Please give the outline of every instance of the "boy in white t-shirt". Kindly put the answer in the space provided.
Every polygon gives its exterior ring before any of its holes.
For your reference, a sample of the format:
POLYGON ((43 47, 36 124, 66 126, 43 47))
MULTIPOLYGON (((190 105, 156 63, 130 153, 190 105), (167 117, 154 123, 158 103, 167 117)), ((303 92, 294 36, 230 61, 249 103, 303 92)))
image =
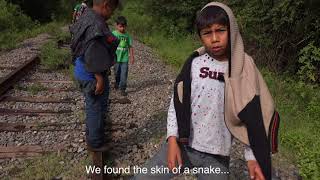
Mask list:
POLYGON ((192 172, 201 180, 225 180, 229 178, 229 156, 233 137, 237 138, 246 145, 244 154, 248 164, 250 179, 260 180, 271 179, 270 158, 269 145, 263 132, 264 128, 262 122, 270 123, 269 109, 273 108, 272 99, 263 83, 257 85, 261 90, 262 111, 268 110, 266 118, 259 118, 263 116, 257 112, 253 112, 255 108, 260 106, 259 96, 252 94, 253 101, 247 102, 246 97, 233 97, 234 91, 240 95, 248 95, 240 88, 249 87, 251 80, 255 78, 260 79, 260 75, 256 70, 253 61, 245 54, 241 37, 232 11, 222 3, 210 3, 200 11, 196 19, 197 30, 204 48, 194 53, 189 57, 176 80, 174 94, 168 111, 167 126, 167 141, 160 150, 146 165, 148 173, 135 175, 134 180, 170 179, 176 175, 177 167, 181 167, 180 173, 188 173, 192 172), (249 103, 238 115, 243 122, 238 123, 244 129, 238 130, 236 126, 228 125, 235 119, 233 113, 238 111, 230 109, 231 103, 240 104, 239 103, 249 103), (231 93, 229 93, 230 84, 232 80, 230 76, 237 80, 235 74, 247 70, 246 75, 252 75, 247 82, 236 82, 232 87, 240 87, 237 89, 231 89, 231 93), (171 172, 153 173, 152 169, 157 167, 167 168, 171 172), (259 158, 257 161, 250 146, 252 142, 254 149, 259 158), (263 142, 260 147, 256 147, 257 142, 263 142), (204 173, 204 169, 210 170, 204 173), (248 118, 248 114, 253 117, 248 118), (248 134, 245 125, 248 129, 248 134))

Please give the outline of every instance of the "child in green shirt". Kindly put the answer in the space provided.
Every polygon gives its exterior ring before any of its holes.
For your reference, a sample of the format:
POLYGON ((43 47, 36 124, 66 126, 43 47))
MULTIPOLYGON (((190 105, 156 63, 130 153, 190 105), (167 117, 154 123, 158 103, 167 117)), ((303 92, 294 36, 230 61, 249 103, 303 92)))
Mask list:
POLYGON ((115 85, 115 89, 120 89, 121 91, 121 95, 126 96, 127 94, 126 89, 127 85, 128 69, 128 65, 129 59, 131 64, 135 63, 134 62, 134 58, 132 44, 132 40, 129 34, 127 32, 126 34, 127 21, 125 17, 121 16, 116 19, 116 29, 113 33, 120 41, 120 42, 116 51, 117 59, 116 58, 116 63, 114 67, 115 77, 116 80, 115 85))

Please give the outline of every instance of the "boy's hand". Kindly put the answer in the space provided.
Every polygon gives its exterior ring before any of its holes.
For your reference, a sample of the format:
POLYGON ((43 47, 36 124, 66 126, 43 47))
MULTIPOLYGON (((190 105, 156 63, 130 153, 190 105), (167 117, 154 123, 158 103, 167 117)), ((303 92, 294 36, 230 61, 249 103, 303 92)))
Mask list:
POLYGON ((253 180, 265 180, 264 176, 260 167, 257 161, 253 160, 249 160, 247 163, 249 171, 250 179, 253 180))
POLYGON ((168 150, 167 157, 168 167, 171 171, 175 166, 176 168, 176 162, 178 162, 179 166, 182 166, 182 161, 181 152, 179 146, 177 142, 176 137, 172 136, 168 138, 168 150))
POLYGON ((104 83, 103 78, 101 74, 95 74, 96 82, 97 80, 96 84, 95 95, 99 95, 103 93, 104 89, 104 83))
POLYGON ((134 52, 132 47, 129 49, 130 53, 130 63, 133 64, 134 64, 134 52))
POLYGON ((134 57, 130 57, 130 64, 132 64, 133 66, 134 62, 134 57))

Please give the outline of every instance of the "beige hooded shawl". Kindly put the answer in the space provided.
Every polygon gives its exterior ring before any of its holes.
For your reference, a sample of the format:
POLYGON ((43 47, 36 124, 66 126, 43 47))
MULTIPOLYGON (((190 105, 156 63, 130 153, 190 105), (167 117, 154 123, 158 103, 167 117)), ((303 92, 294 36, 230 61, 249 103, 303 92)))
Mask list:
MULTIPOLYGON (((230 8, 223 4, 217 2, 213 2, 206 5, 204 8, 211 6, 217 6, 221 8, 227 13, 229 20, 230 30, 229 34, 231 46, 228 73, 224 74, 225 90, 225 122, 231 134, 245 144, 250 145, 257 160, 266 178, 271 180, 271 159, 270 152, 277 153, 277 137, 280 119, 278 114, 275 110, 274 103, 266 84, 255 64, 252 58, 244 52, 244 48, 243 41, 240 34, 236 20, 230 8)), ((188 58, 183 67, 175 82, 174 93, 174 104, 176 112, 178 126, 179 142, 187 145, 190 134, 191 108, 190 94, 191 96, 191 80, 190 74, 193 59, 198 56, 206 53, 205 48, 201 47, 188 58)))
MULTIPOLYGON (((240 34, 238 26, 232 10, 224 4, 216 2, 213 2, 206 5, 204 8, 211 6, 218 6, 225 10, 229 17, 231 45, 231 77, 228 77, 229 72, 225 74, 225 121, 228 128, 233 135, 235 137, 245 144, 250 145, 247 130, 245 124, 239 119, 238 115, 256 95, 260 96, 261 107, 266 134, 268 137, 270 123, 274 113, 274 103, 270 93, 265 82, 251 57, 244 52, 244 47, 242 38, 240 34)), ((205 52, 204 47, 197 50, 201 56, 205 52)))

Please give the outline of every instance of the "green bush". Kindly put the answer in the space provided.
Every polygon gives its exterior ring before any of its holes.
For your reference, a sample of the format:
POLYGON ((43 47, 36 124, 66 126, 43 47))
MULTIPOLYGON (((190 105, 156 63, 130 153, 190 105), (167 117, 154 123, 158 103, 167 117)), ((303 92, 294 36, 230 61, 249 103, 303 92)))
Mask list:
POLYGON ((9 49, 15 47, 18 42, 18 39, 20 39, 22 30, 24 32, 23 35, 27 33, 37 26, 37 24, 31 20, 28 16, 24 15, 18 6, 8 3, 4 0, 0 0, 0 51, 4 49, 9 49))
POLYGON ((0 0, 0 7, 2 7, 0 10, 0 51, 7 50, 17 47, 22 40, 33 37, 41 33, 46 32, 54 36, 65 36, 63 33, 62 35, 60 27, 64 24, 53 21, 47 24, 40 25, 39 23, 35 22, 29 17, 22 13, 21 9, 16 5, 8 3, 4 0, 0 0))
POLYGON ((144 10, 148 13, 148 15, 152 16, 155 21, 160 27, 158 28, 162 29, 167 30, 168 33, 173 36, 178 32, 180 33, 193 32, 193 23, 195 19, 196 12, 200 10, 204 5, 212 1, 210 0, 199 1, 195 0, 177 0, 173 1, 163 0, 154 0, 150 1, 146 1, 144 10))
POLYGON ((72 17, 73 7, 78 3, 82 1, 72 0, 45 0, 47 1, 39 0, 7 0, 7 1, 17 5, 20 6, 23 12, 24 13, 30 17, 35 21, 38 21, 42 23, 47 23, 56 20, 67 20, 71 21, 72 17))
POLYGON ((320 123, 318 119, 320 116, 320 106, 318 102, 320 101, 320 87, 318 86, 307 84, 301 81, 294 80, 288 76, 283 76, 276 74, 264 69, 262 72, 276 103, 276 107, 279 112, 281 117, 280 132, 280 148, 285 150, 289 153, 294 156, 296 162, 299 169, 299 174, 305 179, 317 179, 319 176, 320 168, 320 142, 318 139, 318 131, 320 127, 320 123))
POLYGON ((69 49, 59 49, 56 42, 55 41, 51 41, 43 46, 41 49, 41 54, 40 56, 41 60, 41 64, 45 66, 47 69, 51 70, 55 70, 67 68, 71 62, 71 53, 69 49))
POLYGON ((300 63, 300 67, 298 73, 300 75, 300 79, 303 80, 308 80, 312 82, 320 82, 320 48, 314 46, 314 42, 312 42, 309 44, 301 50, 300 50, 298 63, 299 62, 300 63))
POLYGON ((17 31, 20 31, 26 28, 33 28, 35 25, 35 23, 27 16, 23 14, 19 7, 12 4, 8 3, 4 0, 0 0, 0 7, 1 5, 0 12, 0 31, 1 33, 10 31, 12 34, 12 30, 14 31, 13 33, 17 31))
POLYGON ((9 50, 18 47, 21 42, 26 39, 34 37, 41 33, 48 33, 54 37, 58 37, 65 38, 68 40, 65 34, 66 33, 61 32, 61 29, 60 29, 63 25, 63 23, 53 22, 43 25, 38 25, 40 24, 35 25, 32 29, 26 29, 18 31, 13 31, 15 30, 3 32, 0 35, 0 52, 5 50, 9 50))
MULTIPOLYGON (((316 8, 320 6, 320 2, 316 0, 300 0, 266 1, 254 0, 246 2, 239 0, 229 0, 229 4, 234 11, 237 18, 246 42, 249 47, 253 46, 255 55, 258 63, 269 68, 269 69, 280 72, 288 72, 291 74, 296 74, 303 64, 298 63, 299 53, 301 50, 313 41, 315 41, 314 46, 319 47, 320 45, 318 40, 320 37, 320 27, 319 23, 320 15, 320 11, 316 8)), ((309 77, 305 76, 304 80, 309 80, 309 77)), ((305 59, 305 63, 310 60, 305 59)))
MULTIPOLYGON (((302 57, 298 54, 302 49, 314 41, 314 46, 320 48, 320 19, 320 11, 316 8, 320 6, 320 1, 316 0, 272 0, 268 1, 264 0, 252 0, 248 1, 238 0, 218 0, 229 5, 235 14, 246 44, 247 49, 253 51, 257 64, 267 67, 271 70, 279 72, 288 72, 292 75, 297 73, 300 69, 304 69, 307 63, 312 64, 316 67, 314 60, 309 59, 305 59, 302 64, 297 61, 302 57)), ((196 0, 178 0, 174 1, 160 0, 156 0, 144 1, 139 0, 135 1, 129 1, 126 6, 125 10, 135 9, 137 17, 147 21, 134 20, 134 22, 138 22, 143 24, 134 24, 138 32, 147 34, 156 31, 160 31, 165 37, 175 39, 176 37, 194 35, 194 30, 193 26, 196 13, 207 3, 211 0, 200 1, 196 0), (146 26, 147 29, 141 28, 146 26)), ((299 76, 305 80, 314 81, 310 74, 307 76, 299 76)), ((317 79, 316 74, 314 79, 317 79)))
MULTIPOLYGON (((136 37, 141 41, 146 44, 150 46, 164 59, 166 63, 173 65, 177 69, 181 67, 185 60, 194 50, 200 46, 199 40, 198 40, 196 35, 193 34, 177 33, 181 31, 175 32, 175 35, 171 34, 165 29, 159 27, 157 22, 149 15, 145 14, 144 10, 145 6, 145 1, 129 1, 125 6, 124 10, 120 12, 122 16, 123 14, 128 20, 128 29, 130 33, 136 37)), ((118 15, 116 13, 115 17, 118 15)))
POLYGON ((19 7, 15 5, 8 3, 4 0, 0 0, 0 33, 7 32, 13 32, 20 31, 23 29, 30 29, 34 27, 36 25, 35 24, 28 16, 24 15, 19 7))

